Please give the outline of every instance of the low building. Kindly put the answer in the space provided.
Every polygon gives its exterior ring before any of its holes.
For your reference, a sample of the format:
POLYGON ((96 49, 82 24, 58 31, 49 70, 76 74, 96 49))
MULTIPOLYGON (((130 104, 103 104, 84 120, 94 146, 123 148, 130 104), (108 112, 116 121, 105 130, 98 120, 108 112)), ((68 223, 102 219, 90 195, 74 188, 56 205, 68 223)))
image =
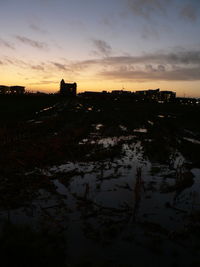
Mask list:
POLYGON ((157 89, 152 89, 140 91, 136 91, 135 94, 137 96, 141 98, 152 100, 157 100, 158 102, 159 98, 160 90, 159 88, 157 89))
POLYGON ((119 90, 113 90, 111 94, 113 95, 117 95, 124 96, 130 95, 133 93, 131 91, 119 90))
POLYGON ((10 86, 0 85, 0 94, 15 94, 20 95, 25 93, 25 87, 21 86, 10 86))
POLYGON ((166 101, 164 102, 170 101, 176 98, 176 93, 172 91, 161 91, 160 94, 160 100, 162 101, 166 101))
POLYGON ((10 91, 10 87, 4 85, 0 85, 0 94, 8 94, 10 91))
POLYGON ((141 91, 136 91, 135 95, 136 94, 139 98, 151 100, 158 101, 162 101, 167 102, 172 100, 176 98, 176 93, 172 91, 160 91, 159 87, 158 89, 152 89, 141 91))
POLYGON ((24 94, 25 92, 25 87, 21 86, 11 86, 10 89, 10 93, 13 94, 18 94, 19 95, 20 94, 24 94))

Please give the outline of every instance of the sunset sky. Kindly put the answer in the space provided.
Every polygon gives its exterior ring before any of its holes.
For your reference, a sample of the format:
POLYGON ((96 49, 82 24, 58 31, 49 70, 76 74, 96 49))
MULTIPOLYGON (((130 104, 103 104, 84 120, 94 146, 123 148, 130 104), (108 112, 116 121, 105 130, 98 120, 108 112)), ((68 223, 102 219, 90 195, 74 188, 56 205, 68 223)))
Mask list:
POLYGON ((0 0, 0 85, 24 85, 29 90, 37 90, 51 92, 58 91, 60 79, 64 78, 66 82, 78 82, 78 91, 93 90, 114 90, 118 89, 133 90, 160 88, 162 90, 175 90, 179 96, 200 97, 200 0, 33 0, 0 0))

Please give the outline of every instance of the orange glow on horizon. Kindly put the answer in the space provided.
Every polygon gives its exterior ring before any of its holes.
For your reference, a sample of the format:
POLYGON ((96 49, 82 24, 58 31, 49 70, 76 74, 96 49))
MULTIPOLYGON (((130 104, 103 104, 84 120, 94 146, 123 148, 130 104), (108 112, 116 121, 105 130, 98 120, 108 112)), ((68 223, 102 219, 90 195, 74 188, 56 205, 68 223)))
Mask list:
POLYGON ((77 82, 78 88, 78 93, 85 91, 104 91, 120 90, 125 89, 123 90, 133 91, 160 88, 160 90, 166 90, 175 91, 177 94, 177 96, 196 97, 200 97, 199 82, 197 81, 153 81, 139 82, 129 81, 107 80, 109 79, 101 80, 90 73, 90 75, 87 73, 87 80, 84 76, 77 79, 71 76, 68 80, 66 74, 56 73, 53 75, 49 74, 49 78, 37 75, 29 70, 19 71, 16 66, 12 68, 5 68, 0 70, 0 78, 1 76, 0 85, 18 85, 25 86, 27 91, 40 91, 48 93, 54 93, 59 91, 60 81, 63 77, 66 82, 77 82), (92 77, 90 80, 88 77, 92 77))

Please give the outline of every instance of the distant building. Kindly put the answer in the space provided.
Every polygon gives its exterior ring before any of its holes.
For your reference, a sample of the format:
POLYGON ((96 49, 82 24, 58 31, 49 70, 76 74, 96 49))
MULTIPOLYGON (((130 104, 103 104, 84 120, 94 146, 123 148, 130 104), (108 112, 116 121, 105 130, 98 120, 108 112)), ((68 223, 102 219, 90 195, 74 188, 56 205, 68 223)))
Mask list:
POLYGON ((139 96, 141 98, 151 100, 158 101, 162 101, 167 102, 172 100, 176 98, 176 93, 171 91, 160 91, 159 87, 158 89, 152 89, 141 91, 136 91, 136 96, 139 96))
POLYGON ((164 102, 172 100, 176 98, 176 93, 171 91, 161 91, 160 94, 160 100, 162 101, 166 101, 164 102))
POLYGON ((136 94, 138 96, 145 98, 145 99, 156 100, 157 100, 158 102, 159 98, 160 89, 159 88, 157 89, 152 89, 141 91, 136 91, 135 95, 136 94))
POLYGON ((25 93, 25 87, 21 86, 10 86, 10 87, 8 86, 0 85, 0 94, 15 94, 20 95, 25 93))
POLYGON ((98 96, 102 95, 102 92, 90 91, 86 91, 80 94, 83 95, 87 97, 91 97, 90 96, 92 97, 94 96, 98 96))
POLYGON ((62 79, 60 83, 60 94, 66 96, 75 97, 77 93, 77 84, 75 83, 65 83, 64 79, 62 79))
POLYGON ((110 94, 106 91, 99 92, 95 91, 86 91, 84 92, 79 94, 79 96, 92 99, 100 99, 109 97, 110 94))
POLYGON ((113 90, 112 93, 112 95, 116 95, 125 96, 126 94, 126 96, 131 94, 131 91, 119 90, 113 90))
POLYGON ((8 94, 10 91, 10 87, 4 85, 0 85, 0 94, 8 94))
POLYGON ((25 92, 25 87, 21 86, 11 86, 10 89, 10 93, 13 94, 24 94, 25 92))

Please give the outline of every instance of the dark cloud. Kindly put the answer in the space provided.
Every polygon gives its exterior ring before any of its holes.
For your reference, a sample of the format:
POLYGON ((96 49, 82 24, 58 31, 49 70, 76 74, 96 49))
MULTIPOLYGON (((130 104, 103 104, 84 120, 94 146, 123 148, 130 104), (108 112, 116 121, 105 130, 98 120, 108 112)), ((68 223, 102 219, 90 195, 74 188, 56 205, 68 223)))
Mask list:
POLYGON ((184 5, 181 10, 180 13, 181 17, 182 17, 192 22, 196 21, 198 16, 199 7, 195 5, 190 4, 192 3, 187 3, 189 4, 184 5))
POLYGON ((17 66, 21 68, 26 68, 30 66, 24 61, 16 58, 12 58, 5 56, 7 57, 2 57, 1 61, 3 65, 13 65, 17 66))
POLYGON ((158 65, 158 71, 164 72, 166 69, 164 65, 158 65))
POLYGON ((0 38, 0 46, 2 47, 6 47, 11 49, 15 49, 14 45, 13 44, 9 42, 4 40, 5 39, 0 38))
POLYGON ((166 53, 162 53, 146 54, 139 56, 123 56, 107 57, 102 59, 98 59, 88 60, 77 63, 75 64, 83 65, 84 67, 94 65, 98 65, 100 64, 106 66, 113 66, 123 64, 138 64, 142 63, 147 64, 147 63, 152 64, 183 64, 200 64, 200 51, 177 51, 179 52, 166 53))
POLYGON ((110 45, 106 42, 103 40, 94 39, 92 40, 95 47, 95 51, 93 51, 94 53, 98 55, 107 57, 112 53, 112 49, 110 45))
POLYGON ((150 72, 154 72, 158 70, 153 66, 150 64, 146 65, 145 66, 146 71, 150 72))
POLYGON ((39 26, 38 26, 35 24, 30 24, 30 28, 33 30, 42 34, 44 34, 49 33, 47 31, 43 29, 39 26))
POLYGON ((97 74, 99 74, 101 78, 103 77, 107 79, 118 79, 125 80, 129 79, 134 80, 134 79, 142 81, 145 80, 200 80, 200 51, 178 51, 175 53, 164 53, 146 54, 138 57, 130 56, 107 57, 102 59, 98 59, 83 61, 75 64, 79 66, 79 67, 84 66, 84 70, 91 68, 92 70, 96 67, 100 68, 97 74))
POLYGON ((61 62, 37 62, 37 63, 30 61, 24 61, 17 58, 11 57, 3 57, 1 61, 3 65, 14 65, 22 69, 30 69, 36 71, 41 71, 45 73, 55 73, 59 70, 61 70, 69 73, 76 71, 77 68, 78 70, 78 66, 75 66, 74 68, 73 64, 69 63, 68 64, 64 64, 61 62))
POLYGON ((30 67, 34 70, 39 70, 44 71, 44 67, 41 65, 34 65, 30 67))
POLYGON ((52 64, 58 68, 60 70, 65 70, 63 71, 67 70, 67 68, 65 64, 60 63, 56 62, 52 62, 52 64))
POLYGON ((151 20, 155 22, 156 18, 158 15, 165 16, 169 15, 172 9, 176 12, 177 16, 179 16, 179 15, 183 18, 192 22, 196 21, 198 17, 200 9, 200 5, 199 0, 188 0, 184 1, 166 0, 127 0, 129 10, 136 16, 139 16, 147 20, 151 20))
POLYGON ((146 24, 143 27, 143 28, 141 32, 141 37, 144 39, 155 39, 153 40, 157 39, 158 41, 159 37, 159 32, 157 28, 150 26, 152 25, 146 24))
POLYGON ((156 13, 160 13, 165 14, 166 12, 166 5, 167 5, 172 1, 170 0, 128 0, 128 5, 130 9, 133 13, 135 15, 143 17, 146 19, 150 19, 152 15, 156 13))
POLYGON ((200 68, 195 67, 193 68, 185 68, 173 70, 165 71, 158 71, 155 69, 148 71, 139 70, 133 71, 124 71, 123 72, 121 68, 115 70, 109 71, 103 71, 98 74, 102 77, 109 79, 123 80, 138 81, 136 82, 142 81, 140 82, 147 81, 159 80, 170 81, 191 81, 200 80, 200 68))
POLYGON ((19 35, 15 36, 16 39, 22 43, 26 44, 35 48, 41 49, 45 49, 47 48, 47 44, 43 42, 33 40, 26 37, 20 36, 19 35))
POLYGON ((14 64, 13 60, 9 58, 5 58, 4 60, 4 64, 7 64, 5 63, 10 64, 14 64))

